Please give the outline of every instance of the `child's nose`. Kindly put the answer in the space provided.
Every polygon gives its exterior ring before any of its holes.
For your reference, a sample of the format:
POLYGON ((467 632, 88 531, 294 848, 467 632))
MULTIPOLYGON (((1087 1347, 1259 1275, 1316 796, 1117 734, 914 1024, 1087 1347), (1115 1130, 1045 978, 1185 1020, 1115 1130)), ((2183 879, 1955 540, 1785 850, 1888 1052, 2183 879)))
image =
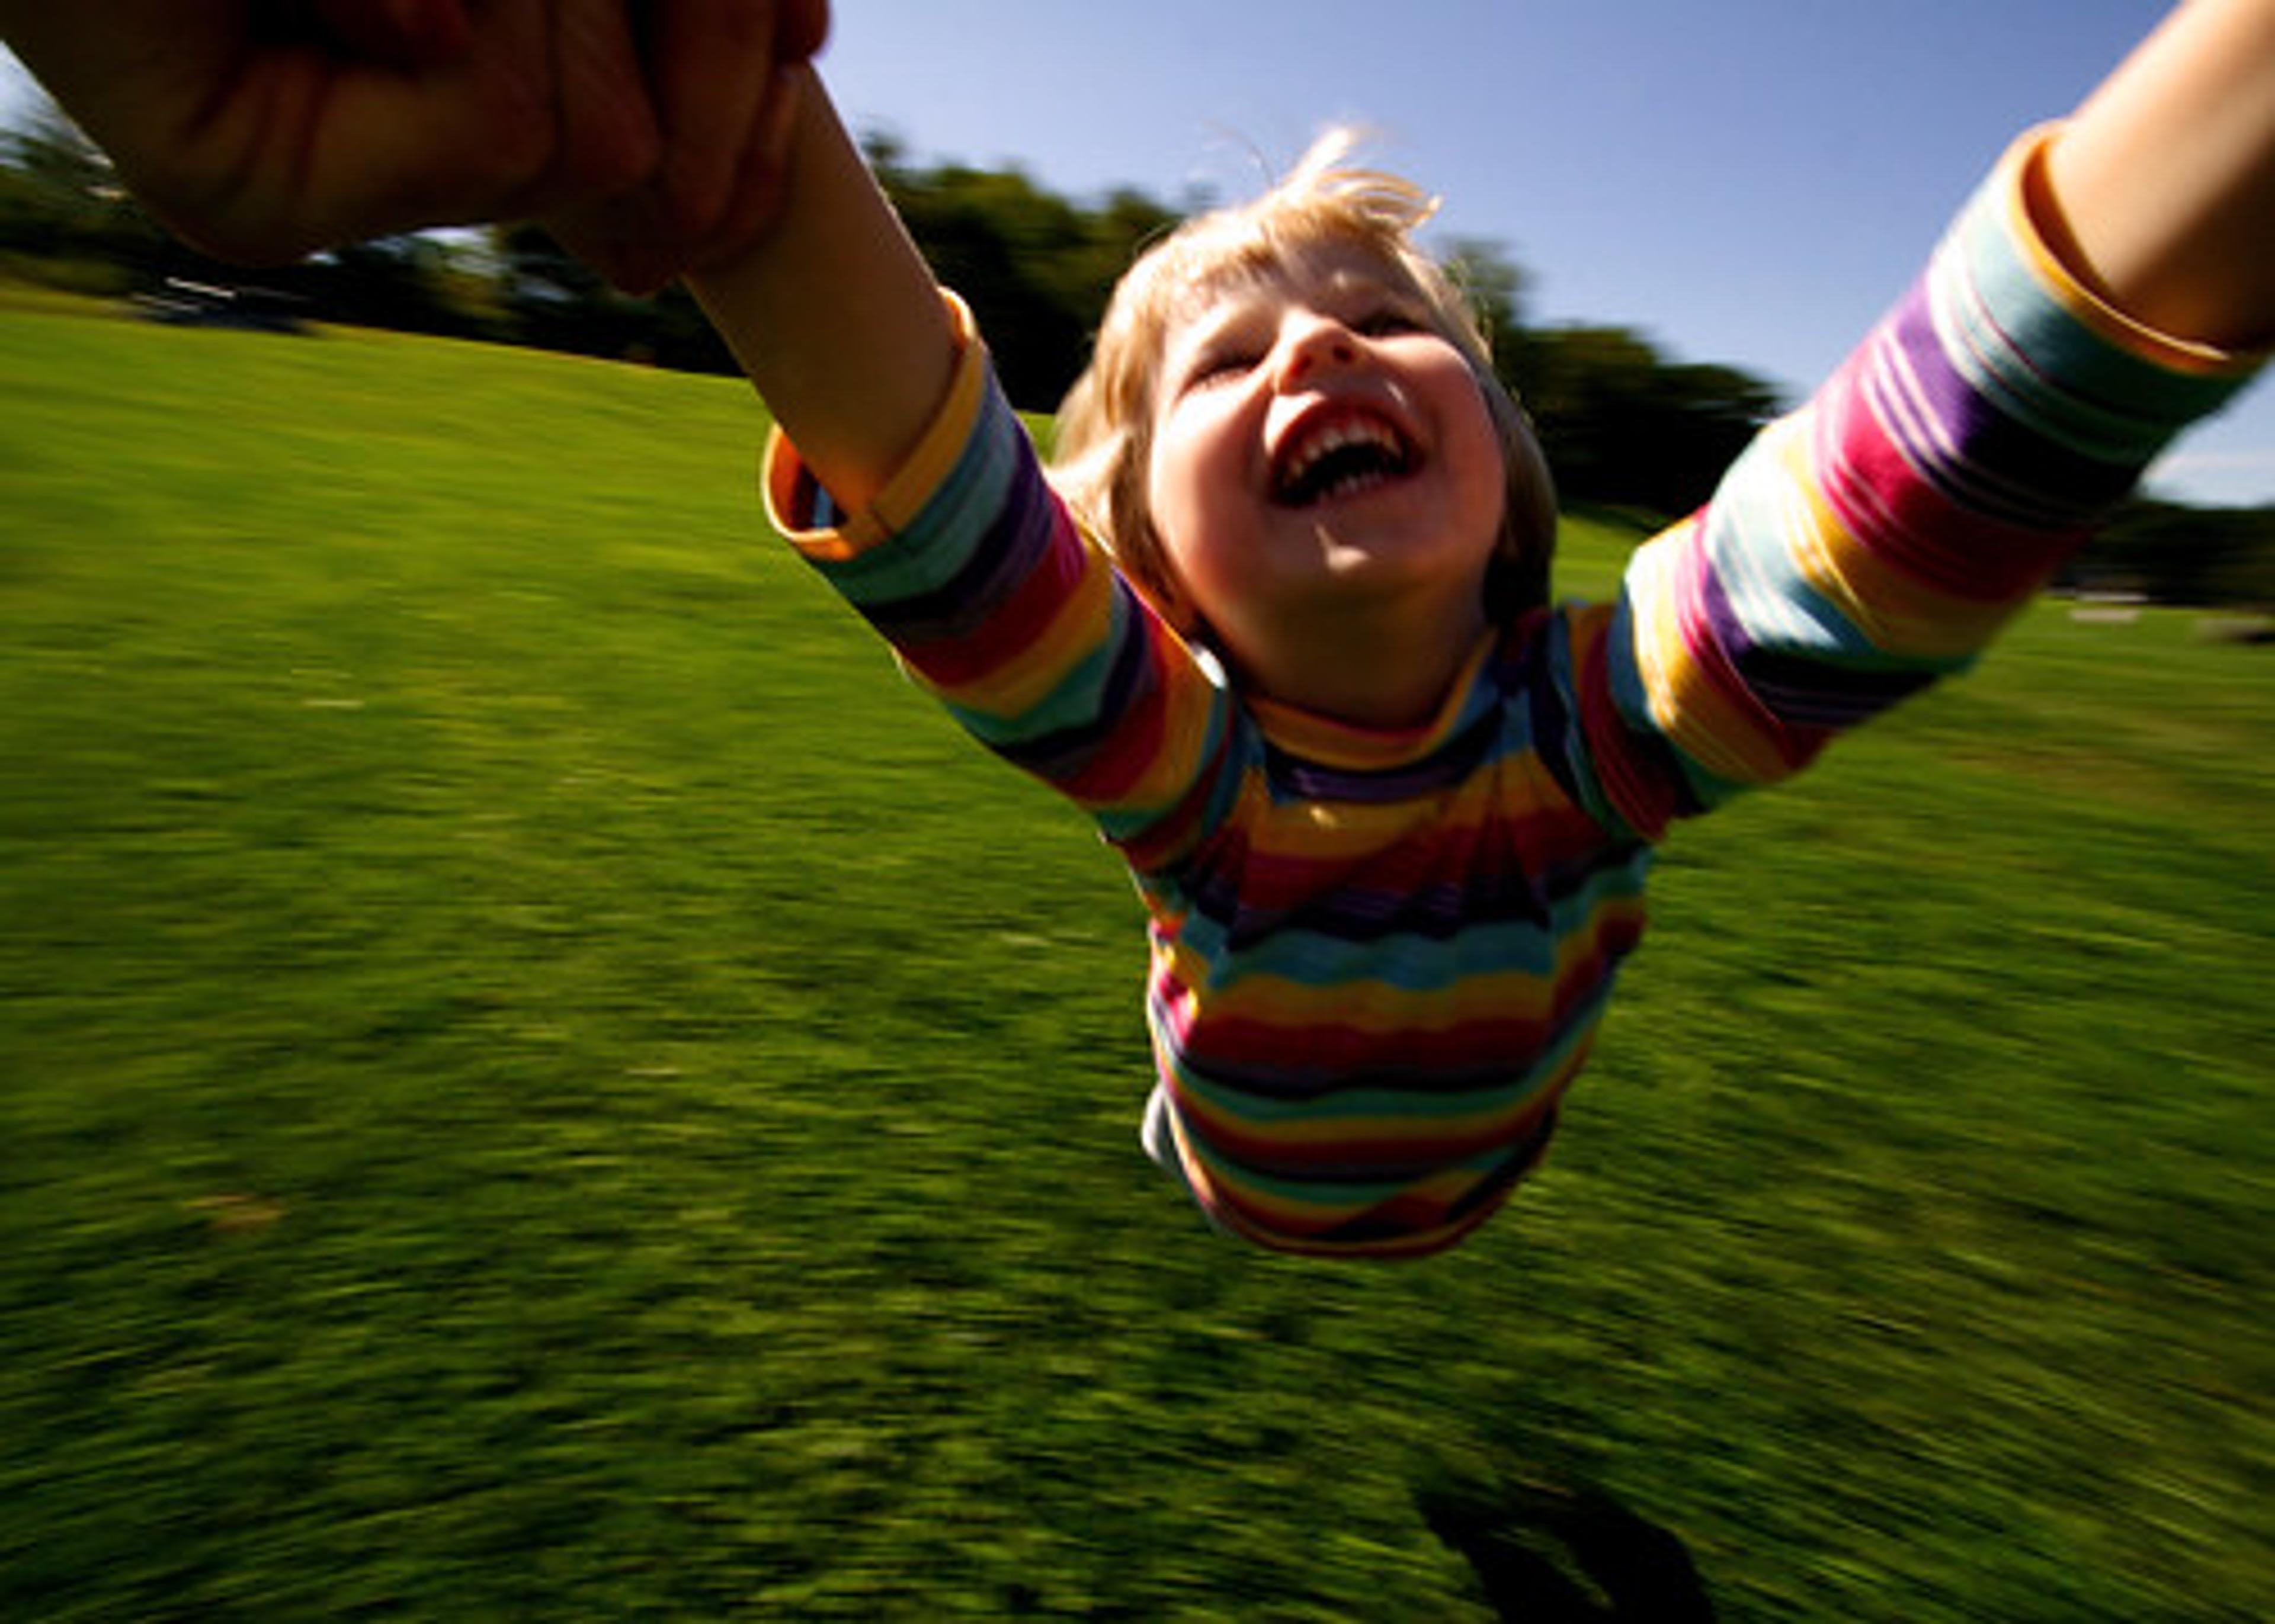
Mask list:
POLYGON ((1287 385, 1305 381, 1322 370, 1334 371, 1355 364, 1359 355, 1357 336, 1342 322, 1328 317, 1307 314, 1292 317, 1281 337, 1281 381, 1287 385))

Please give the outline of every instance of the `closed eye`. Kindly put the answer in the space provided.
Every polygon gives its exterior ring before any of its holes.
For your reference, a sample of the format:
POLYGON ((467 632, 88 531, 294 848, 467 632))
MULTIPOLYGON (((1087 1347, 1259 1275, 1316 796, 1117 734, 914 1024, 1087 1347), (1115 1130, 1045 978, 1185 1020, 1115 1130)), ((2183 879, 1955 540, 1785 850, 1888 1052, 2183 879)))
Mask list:
POLYGON ((1180 389, 1188 390, 1236 379, 1251 370, 1258 363, 1258 355, 1244 349, 1228 348, 1223 350, 1204 352, 1187 366, 1180 381, 1180 389))
POLYGON ((1375 337, 1418 333, 1430 330, 1416 314, 1400 308, 1386 307, 1365 315, 1352 324, 1353 330, 1365 336, 1375 337))

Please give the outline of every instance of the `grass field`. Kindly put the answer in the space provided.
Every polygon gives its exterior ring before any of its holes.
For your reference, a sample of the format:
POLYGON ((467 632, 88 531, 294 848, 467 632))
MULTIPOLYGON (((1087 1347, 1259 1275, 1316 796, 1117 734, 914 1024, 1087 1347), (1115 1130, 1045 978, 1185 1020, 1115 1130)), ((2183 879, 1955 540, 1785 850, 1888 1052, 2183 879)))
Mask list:
MULTIPOLYGON (((967 747, 759 524, 751 495, 758 412, 738 385, 524 353, 346 334, 302 340, 176 330, 20 308, 0 325, 0 1617, 34 1620, 665 1617, 1433 1620, 1602 1617, 1656 1553, 1687 1552, 1718 1619, 2252 1620, 2275 1614, 2275 1133, 2271 1133, 2275 652, 2205 638, 2178 612, 2097 625, 2040 608, 1976 677, 1845 747, 1816 778, 1684 834, 1661 871, 1653 927, 1548 1169, 1478 1241, 1425 1265, 1340 1269, 1258 1255, 1209 1235, 1134 1143, 1145 1080, 1136 902, 1079 819, 967 747), (1610 1546, 1608 1589, 1569 1560, 1574 1530, 1610 1546)), ((1568 587, 1599 588, 1631 537, 1577 525, 1568 587)))

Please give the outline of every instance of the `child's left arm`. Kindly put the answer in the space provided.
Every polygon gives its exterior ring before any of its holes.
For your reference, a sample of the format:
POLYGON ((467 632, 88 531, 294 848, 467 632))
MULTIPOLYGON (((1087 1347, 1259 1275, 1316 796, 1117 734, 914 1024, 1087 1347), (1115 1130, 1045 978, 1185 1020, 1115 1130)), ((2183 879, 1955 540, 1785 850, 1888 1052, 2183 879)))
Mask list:
POLYGON ((2111 306, 2135 321, 2175 337, 2229 350, 2259 348, 2275 340, 2275 0, 2196 0, 2179 8, 2081 108, 2048 154, 2036 212, 2054 248, 2111 306))
POLYGON ((1580 612, 1571 623, 1578 700, 1568 746, 1584 800, 1616 827, 1654 840, 1673 822, 1801 769, 1834 737, 1939 678, 1964 670, 2127 494, 2172 439, 2244 388, 2275 334, 2275 0, 2188 0, 2068 121, 2024 136, 1962 211, 1910 291, 1803 409, 1767 427, 1727 473, 1707 507, 1636 553, 1618 606, 1580 612))

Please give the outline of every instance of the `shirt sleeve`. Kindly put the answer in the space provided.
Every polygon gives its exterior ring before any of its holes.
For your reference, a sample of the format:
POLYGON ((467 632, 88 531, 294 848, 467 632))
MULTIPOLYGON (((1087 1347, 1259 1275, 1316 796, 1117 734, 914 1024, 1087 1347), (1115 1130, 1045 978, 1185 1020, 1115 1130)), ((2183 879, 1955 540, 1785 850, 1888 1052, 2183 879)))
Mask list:
POLYGON ((1568 612, 1578 778, 1599 817, 1653 840, 1674 820, 1799 770, 1837 735, 1973 661, 2186 426, 2216 410, 2250 379, 2257 361, 2163 336, 2100 302, 2055 256, 2031 216, 2052 128, 2025 136, 1964 208, 1914 287, 1803 409, 1767 427, 1729 471, 1705 508, 1637 550, 1616 605, 1568 612))
POLYGON ((907 461, 867 510, 841 515, 779 430, 767 449, 763 481, 770 520, 828 583, 890 643, 905 669, 982 744, 1076 801, 1140 869, 1170 860, 1197 836, 1224 759, 1229 708, 1221 685, 1123 578, 1098 542, 1081 530, 1046 480, 1031 440, 998 388, 966 308, 948 298, 960 351, 948 397, 907 461))

